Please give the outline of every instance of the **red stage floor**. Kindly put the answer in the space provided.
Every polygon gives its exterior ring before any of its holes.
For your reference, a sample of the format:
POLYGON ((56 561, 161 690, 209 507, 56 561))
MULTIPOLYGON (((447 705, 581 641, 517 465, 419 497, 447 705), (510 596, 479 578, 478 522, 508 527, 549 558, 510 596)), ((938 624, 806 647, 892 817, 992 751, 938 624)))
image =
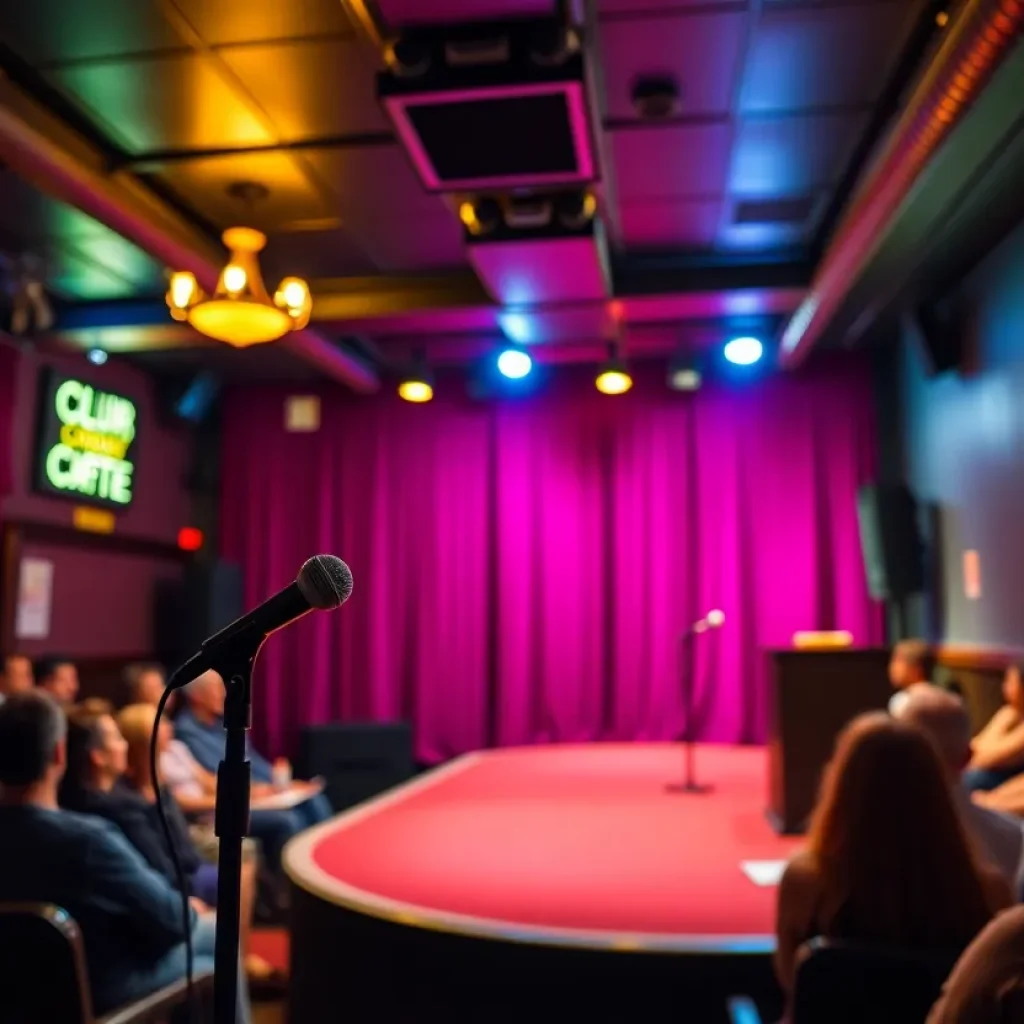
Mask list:
POLYGON ((764 950, 773 947, 775 889, 756 885, 742 872, 741 861, 780 861, 792 853, 799 841, 776 837, 765 820, 766 758, 763 749, 703 746, 698 753, 698 778, 714 787, 704 795, 671 794, 664 786, 681 775, 680 748, 661 744, 602 744, 506 750, 469 755, 302 835, 289 846, 285 859, 293 881, 322 897, 367 913, 414 925, 524 941, 678 949, 764 950))

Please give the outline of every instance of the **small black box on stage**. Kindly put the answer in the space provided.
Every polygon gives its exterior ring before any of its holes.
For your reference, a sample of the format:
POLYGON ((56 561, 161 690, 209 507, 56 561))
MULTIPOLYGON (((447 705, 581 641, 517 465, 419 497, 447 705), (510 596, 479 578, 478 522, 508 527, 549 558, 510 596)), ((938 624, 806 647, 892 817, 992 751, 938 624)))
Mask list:
POLYGON ((349 808, 411 778, 414 773, 412 731, 409 723, 339 723, 306 727, 302 730, 298 770, 301 777, 322 776, 326 781, 326 794, 336 812, 349 808))

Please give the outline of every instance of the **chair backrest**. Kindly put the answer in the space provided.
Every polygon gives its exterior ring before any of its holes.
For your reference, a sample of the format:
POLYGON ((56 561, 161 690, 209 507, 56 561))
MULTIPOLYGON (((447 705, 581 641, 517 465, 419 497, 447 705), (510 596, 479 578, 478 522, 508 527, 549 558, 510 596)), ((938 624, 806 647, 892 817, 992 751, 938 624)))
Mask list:
POLYGON ((79 929, 69 914, 53 904, 0 904, 0 1016, 5 1024, 39 1024, 44 1021, 62 1024, 89 1024, 93 1021, 83 946, 79 929))
POLYGON ((799 953, 793 995, 792 1016, 793 1024, 895 1024, 923 1024, 958 956, 958 951, 926 952, 876 947, 855 943, 819 939, 806 943, 799 953))

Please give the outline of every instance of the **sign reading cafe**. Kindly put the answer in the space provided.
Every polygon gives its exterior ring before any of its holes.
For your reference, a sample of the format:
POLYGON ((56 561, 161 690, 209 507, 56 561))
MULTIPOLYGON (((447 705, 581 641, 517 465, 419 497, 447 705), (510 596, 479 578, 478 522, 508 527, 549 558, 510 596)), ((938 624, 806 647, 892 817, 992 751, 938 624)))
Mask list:
POLYGON ((137 429, 137 412, 135 403, 129 399, 78 379, 52 372, 46 376, 42 390, 35 476, 37 489, 53 494, 124 508, 132 502, 134 469, 133 450, 137 429))

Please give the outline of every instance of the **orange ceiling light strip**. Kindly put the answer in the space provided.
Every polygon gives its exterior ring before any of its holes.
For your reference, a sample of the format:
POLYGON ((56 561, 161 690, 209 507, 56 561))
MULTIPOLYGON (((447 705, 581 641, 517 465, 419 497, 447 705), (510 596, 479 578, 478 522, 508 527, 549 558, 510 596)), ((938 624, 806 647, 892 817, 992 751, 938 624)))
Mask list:
POLYGON ((1024 26, 1024 0, 970 0, 947 32, 946 38, 841 223, 805 300, 784 329, 780 351, 782 365, 791 368, 800 364, 817 341, 876 245, 885 227, 932 156, 988 82, 1024 26))

